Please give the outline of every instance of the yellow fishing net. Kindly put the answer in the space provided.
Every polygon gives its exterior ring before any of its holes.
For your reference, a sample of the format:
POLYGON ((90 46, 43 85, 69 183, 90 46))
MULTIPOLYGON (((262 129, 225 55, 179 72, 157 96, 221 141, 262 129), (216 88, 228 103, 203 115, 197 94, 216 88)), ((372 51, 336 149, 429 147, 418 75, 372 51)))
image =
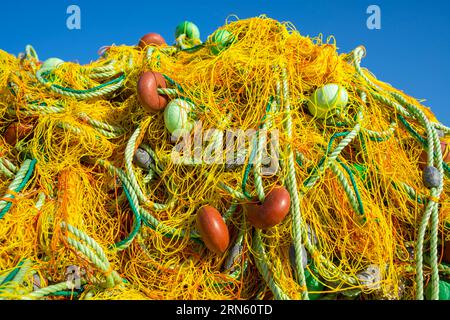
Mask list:
POLYGON ((0 50, 0 131, 5 135, 0 141, 0 187, 3 197, 0 201, 0 298, 11 299, 416 299, 429 291, 427 297, 437 298, 436 286, 449 277, 448 257, 450 221, 448 149, 450 129, 439 123, 430 110, 413 98, 379 80, 360 65, 365 50, 362 46, 350 53, 338 54, 334 38, 311 38, 300 34, 292 25, 264 17, 229 21, 203 44, 187 32, 172 46, 109 46, 98 60, 86 65, 67 62, 41 64, 30 46, 19 58, 0 50), (181 99, 191 106, 187 116, 202 128, 189 132, 190 144, 201 138, 200 161, 209 145, 225 152, 225 142, 207 130, 259 130, 256 140, 246 140, 242 163, 234 166, 221 162, 173 162, 174 147, 180 143, 167 130, 163 112, 147 112, 138 96, 138 81, 146 70, 164 74, 167 87, 157 92, 170 100, 181 99), (264 230, 255 229, 247 219, 246 203, 260 200, 277 186, 287 186, 292 207, 282 222, 264 230), (208 204, 223 215, 230 237, 228 249, 221 255, 207 249, 196 224, 197 211, 208 204), (346 91, 349 100, 341 113, 326 118, 314 117, 307 107, 316 90, 333 83, 346 91), (262 128, 271 134, 261 144, 268 148, 276 132, 276 170, 263 174, 254 159, 262 128), (432 166, 442 175, 437 186, 426 188, 421 174, 425 165, 432 166), (138 147, 152 157, 150 167, 144 170, 132 160, 138 147), (304 249, 302 259, 294 259, 304 249))

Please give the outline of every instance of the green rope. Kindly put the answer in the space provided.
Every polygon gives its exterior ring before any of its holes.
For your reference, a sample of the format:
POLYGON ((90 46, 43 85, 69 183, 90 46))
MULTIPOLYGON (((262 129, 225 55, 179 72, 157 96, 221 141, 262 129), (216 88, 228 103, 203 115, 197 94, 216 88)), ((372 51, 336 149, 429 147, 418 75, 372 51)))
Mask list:
POLYGON ((433 166, 436 155, 436 166, 441 175, 438 188, 431 188, 431 197, 426 207, 419 229, 419 234, 416 246, 416 282, 417 288, 416 297, 419 301, 424 299, 423 290, 423 245, 425 234, 430 217, 431 219, 431 236, 430 245, 431 267, 431 299, 435 300, 439 300, 439 280, 438 257, 438 252, 437 247, 438 243, 439 221, 439 217, 438 212, 439 208, 439 204, 433 201, 434 198, 439 198, 443 189, 443 180, 444 172, 442 164, 443 161, 439 138, 434 127, 430 125, 429 121, 421 110, 415 106, 409 103, 401 96, 393 93, 394 98, 406 106, 409 111, 416 116, 416 117, 426 129, 428 140, 428 157, 427 166, 433 166))
MULTIPOLYGON (((305 180, 303 184, 306 190, 311 189, 315 184, 318 180, 323 172, 335 161, 340 154, 343 149, 357 136, 360 130, 360 126, 359 121, 355 126, 351 132, 347 132, 337 133, 332 136, 329 143, 327 148, 326 155, 320 161, 317 168, 315 169, 313 174, 305 180), (338 145, 328 157, 329 152, 330 154, 331 147, 335 139, 343 136, 345 137, 338 145)), ((362 118, 362 113, 358 111, 358 118, 362 118)))
MULTIPOLYGON (((439 299, 439 277, 437 246, 438 240, 439 218, 438 213, 439 205, 432 200, 428 201, 420 224, 417 242, 416 243, 416 287, 417 285, 416 297, 419 301, 424 299, 423 276, 423 249, 424 239, 429 220, 431 219, 431 242, 430 246, 431 264, 431 298, 435 300, 439 299)), ((407 102, 400 94, 393 92, 389 92, 390 96, 394 97, 400 104, 386 97, 371 91, 371 95, 376 99, 387 105, 392 107, 403 116, 416 118, 425 127, 427 134, 427 153, 428 155, 427 166, 433 166, 434 161, 441 176, 440 182, 438 188, 432 188, 431 193, 431 199, 439 197, 443 189, 443 183, 444 169, 442 155, 439 138, 435 129, 440 128, 447 132, 447 127, 434 123, 432 125, 423 112, 417 107, 407 102)), ((359 75, 370 85, 383 92, 382 88, 378 87, 366 77, 360 66, 361 59, 364 55, 364 50, 359 47, 354 50, 354 65, 359 75)), ((420 136, 407 123, 402 117, 398 117, 409 132, 420 142, 424 143, 420 136)))
MULTIPOLYGON (((306 179, 303 184, 304 188, 301 192, 302 196, 315 185, 320 176, 320 172, 325 171, 338 157, 341 151, 359 134, 360 128, 360 123, 362 120, 362 112, 358 110, 357 117, 357 122, 353 130, 347 133, 338 133, 337 137, 341 135, 345 137, 328 157, 322 161, 317 170, 318 172, 306 179)), ((317 257, 315 263, 317 264, 322 264, 327 268, 329 273, 335 273, 334 278, 336 274, 344 281, 351 285, 355 285, 359 282, 355 277, 344 274, 330 261, 319 252, 309 238, 305 229, 302 235, 305 240, 305 247, 312 257, 317 257)), ((300 258, 302 253, 296 254, 296 258, 300 256, 300 258)), ((329 142, 330 147, 326 150, 331 150, 331 145, 329 142)))
POLYGON ((274 100, 271 95, 267 104, 266 109, 260 124, 259 129, 256 133, 256 141, 257 143, 256 148, 254 170, 254 176, 256 192, 260 201, 264 201, 265 197, 264 187, 263 187, 261 167, 262 157, 262 153, 263 147, 266 141, 265 138, 265 134, 262 138, 260 135, 260 130, 266 130, 267 122, 270 122, 270 118, 266 123, 267 116, 271 109, 271 106, 274 100))
POLYGON ((22 300, 32 300, 41 299, 46 296, 54 295, 54 294, 65 290, 68 289, 68 282, 61 282, 61 283, 49 286, 32 292, 22 297, 22 300))
POLYGON ((45 77, 53 71, 44 71, 40 70, 36 72, 36 77, 38 81, 49 88, 56 93, 67 96, 80 99, 87 99, 96 98, 113 92, 122 87, 124 82, 126 78, 123 73, 121 76, 99 85, 95 87, 83 90, 79 90, 68 88, 55 84, 51 84, 45 77))
POLYGON ((6 158, 2 158, 1 160, 7 169, 11 172, 15 174, 17 173, 18 169, 14 164, 7 159, 6 158))
POLYGON ((112 134, 116 137, 121 135, 125 133, 125 130, 122 128, 114 126, 111 125, 91 118, 87 115, 85 113, 81 113, 80 115, 79 113, 79 117, 84 120, 91 125, 96 129, 99 129, 103 131, 109 132, 110 136, 112 134))
POLYGON ((15 175, 13 171, 12 173, 3 163, 3 159, 0 159, 0 173, 1 173, 6 176, 6 177, 10 179, 14 178, 15 175))
POLYGON ((410 186, 405 183, 401 183, 401 187, 397 186, 393 181, 392 183, 393 187, 397 190, 400 190, 400 188, 404 188, 403 189, 410 198, 412 200, 417 201, 417 203, 422 205, 427 203, 427 201, 425 197, 417 194, 417 192, 410 186))
POLYGON ((133 213, 134 215, 133 230, 132 231, 126 238, 119 242, 114 245, 117 249, 122 250, 126 249, 131 243, 134 239, 138 233, 141 227, 142 220, 141 216, 139 212, 134 206, 130 197, 130 195, 128 189, 127 189, 125 184, 123 182, 122 186, 123 184, 124 191, 129 202, 133 213))
MULTIPOLYGON (((123 171, 113 166, 108 162, 103 160, 98 160, 98 163, 106 168, 110 173, 118 175, 128 192, 127 197, 129 201, 139 213, 142 218, 142 222, 147 226, 160 233, 170 238, 176 237, 180 237, 182 238, 186 236, 186 233, 182 230, 172 228, 168 226, 161 222, 152 215, 146 210, 139 205, 138 195, 137 197, 136 191, 132 186, 127 177, 123 171)), ((196 232, 190 232, 189 236, 191 240, 202 244, 203 242, 199 239, 200 237, 196 232)))
MULTIPOLYGON (((301 252, 302 252, 302 237, 305 242, 307 239, 307 232, 301 214, 299 195, 295 172, 295 160, 292 146, 288 143, 286 147, 288 156, 286 185, 291 197, 291 206, 290 211, 292 216, 293 234, 293 240, 295 252, 295 262, 297 277, 297 279, 301 287, 305 289, 301 293, 303 300, 309 300, 304 269, 301 252)), ((291 138, 293 133, 292 132, 293 123, 292 122, 291 110, 289 96, 289 88, 286 70, 283 68, 281 73, 282 79, 282 86, 285 120, 285 128, 287 137, 291 138)))
POLYGON ((219 181, 218 186, 220 188, 224 191, 230 194, 234 199, 241 200, 248 200, 248 199, 243 193, 238 190, 235 190, 232 188, 223 183, 224 182, 219 181))
POLYGON ((81 291, 56 291, 56 292, 45 294, 48 296, 54 296, 71 297, 78 296, 83 292, 81 291))
MULTIPOLYGON (((36 159, 30 160, 28 159, 24 161, 21 167, 18 171, 15 178, 9 186, 7 190, 12 190, 17 193, 21 192, 30 179, 33 173, 36 163, 36 159)), ((12 205, 12 202, 8 202, 0 199, 0 209, 1 207, 0 215, 0 219, 4 217, 4 216, 10 209, 12 205)), ((7 193, 4 197, 5 198, 15 199, 15 196, 7 193)))
POLYGON ((33 46, 29 45, 27 45, 25 49, 26 51, 26 57, 29 59, 34 59, 38 61, 39 59, 38 55, 36 51, 33 46))
MULTIPOLYGON (((261 188, 262 184, 260 178, 260 163, 262 155, 261 153, 262 149, 263 142, 259 135, 259 129, 256 133, 256 137, 253 137, 252 141, 253 145, 251 153, 245 170, 242 183, 242 191, 245 196, 249 199, 254 199, 246 190, 247 181, 251 170, 253 167, 253 163, 256 157, 260 160, 255 162, 258 163, 258 168, 255 168, 255 183, 257 188, 258 196, 260 200, 264 197, 262 195, 261 188)), ((261 120, 260 129, 265 129, 266 126, 264 122, 267 116, 271 109, 272 104, 274 101, 273 97, 271 96, 268 103, 264 114, 261 120)))
POLYGON ((359 208, 359 213, 362 215, 364 215, 364 207, 362 201, 355 179, 354 175, 350 168, 346 165, 338 158, 337 157, 337 162, 342 166, 349 176, 349 177, 355 193, 359 208))
POLYGON ((81 240, 85 242, 94 249, 97 255, 103 260, 101 261, 108 261, 106 255, 103 250, 94 239, 90 237, 85 233, 76 228, 69 224, 62 222, 61 226, 63 227, 61 228, 65 228, 74 235, 81 240))
MULTIPOLYGON (((141 133, 141 129, 142 128, 138 127, 130 138, 127 144, 125 152, 125 166, 128 177, 125 182, 130 184, 130 187, 127 186, 128 189, 133 189, 136 193, 140 202, 143 203, 150 203, 150 201, 144 194, 140 187, 136 177, 134 173, 133 166, 133 159, 135 152, 137 139, 141 133)), ((165 210, 173 206, 176 200, 172 194, 167 204, 160 204, 152 202, 151 203, 154 210, 158 210, 160 211, 165 210)))
POLYGON ((171 86, 175 86, 178 90, 180 93, 184 93, 184 91, 181 85, 174 80, 168 76, 164 74, 163 75, 163 76, 166 80, 171 86))
POLYGON ((19 263, 8 275, 4 277, 0 283, 0 287, 9 282, 13 280, 19 272, 21 267, 24 263, 24 260, 23 260, 19 262, 19 263))
POLYGON ((106 275, 106 287, 110 288, 114 286, 118 283, 122 283, 122 278, 118 275, 116 271, 110 272, 110 264, 102 248, 98 245, 96 241, 80 230, 62 221, 61 226, 64 229, 66 229, 79 239, 83 241, 93 249, 91 249, 74 238, 66 237, 68 243, 72 246, 77 250, 84 254, 96 267, 103 271, 106 275))
MULTIPOLYGON (((428 144, 427 140, 420 135, 407 121, 403 116, 399 115, 398 116, 398 117, 400 121, 405 127, 410 134, 426 149, 428 149, 428 144)), ((442 164, 443 167, 446 175, 450 178, 450 166, 443 161, 442 164)), ((437 154, 435 151, 434 155, 435 159, 439 156, 437 154)))
POLYGON ((255 261, 257 268, 274 295, 275 299, 280 300, 291 300, 276 283, 271 274, 268 267, 267 262, 269 259, 266 255, 262 242, 261 237, 261 230, 255 230, 253 238, 253 245, 255 252, 255 261))
POLYGON ((238 204, 237 202, 233 202, 229 208, 225 213, 223 216, 224 221, 227 222, 236 211, 238 206, 238 204))
POLYGON ((361 214, 360 211, 361 210, 357 199, 355 194, 347 180, 343 172, 336 163, 330 163, 330 168, 334 174, 338 177, 338 179, 342 186, 353 209, 357 214, 361 214))

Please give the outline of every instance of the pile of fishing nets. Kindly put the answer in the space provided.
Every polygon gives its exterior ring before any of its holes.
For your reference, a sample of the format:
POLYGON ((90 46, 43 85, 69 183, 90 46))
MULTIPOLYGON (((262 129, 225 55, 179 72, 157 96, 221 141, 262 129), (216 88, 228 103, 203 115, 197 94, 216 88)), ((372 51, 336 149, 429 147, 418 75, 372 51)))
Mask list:
POLYGON ((450 129, 438 121, 430 110, 415 99, 385 83, 359 65, 366 52, 362 46, 349 53, 338 54, 334 39, 304 37, 292 25, 264 17, 229 21, 202 42, 198 28, 187 20, 177 27, 175 45, 169 45, 157 34, 148 34, 135 46, 105 46, 98 60, 84 66, 54 58, 41 62, 31 45, 17 57, 0 50, 0 191, 0 299, 450 299, 450 211, 449 194, 450 129))

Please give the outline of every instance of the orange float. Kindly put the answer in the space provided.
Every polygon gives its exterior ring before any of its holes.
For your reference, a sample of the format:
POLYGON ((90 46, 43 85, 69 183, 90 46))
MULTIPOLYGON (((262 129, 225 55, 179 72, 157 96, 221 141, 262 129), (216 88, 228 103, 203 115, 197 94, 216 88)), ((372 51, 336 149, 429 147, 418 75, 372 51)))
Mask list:
POLYGON ((229 245, 229 232, 228 228, 219 212, 214 208, 210 206, 206 206, 201 208, 200 208, 197 214, 197 226, 203 241, 209 250, 217 254, 223 254, 227 249, 229 245))
POLYGON ((15 146, 19 140, 20 140, 27 136, 33 130, 34 126, 30 123, 23 122, 21 123, 14 123, 10 125, 7 129, 4 134, 4 138, 7 143, 13 146, 15 146))
POLYGON ((267 196, 263 204, 251 203, 245 204, 248 219, 251 224, 255 227, 259 229, 267 229, 272 227, 282 222, 286 216, 289 211, 290 205, 290 196, 288 191, 283 187, 277 187, 270 192, 267 196))
POLYGON ((167 105, 169 100, 167 96, 158 94, 157 88, 165 88, 167 87, 165 79, 161 73, 148 71, 142 74, 138 82, 137 89, 139 98, 145 109, 149 112, 157 112, 163 110, 167 105))
POLYGON ((151 45, 160 46, 166 45, 166 41, 165 40, 160 34, 154 33, 148 33, 141 38, 138 45, 139 48, 143 49, 146 47, 151 45))

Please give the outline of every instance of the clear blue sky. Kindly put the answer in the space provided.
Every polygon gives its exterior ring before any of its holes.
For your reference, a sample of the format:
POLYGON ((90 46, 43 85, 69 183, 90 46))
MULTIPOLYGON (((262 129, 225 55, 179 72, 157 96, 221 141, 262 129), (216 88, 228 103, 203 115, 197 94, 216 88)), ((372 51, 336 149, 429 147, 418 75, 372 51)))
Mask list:
POLYGON ((419 1, 415 0, 292 0, 284 1, 266 0, 182 1, 92 0, 18 1, 3 1, 0 10, 0 48, 14 54, 22 52, 26 44, 32 44, 42 59, 53 57, 86 63, 97 58, 97 50, 104 45, 115 44, 135 44, 142 35, 149 32, 159 32, 172 44, 175 25, 184 20, 193 21, 200 27, 203 40, 218 27, 222 25, 228 15, 235 14, 242 18, 252 17, 263 13, 282 21, 292 21, 302 34, 314 36, 320 33, 335 36, 340 52, 346 52, 361 44, 366 46, 368 54, 363 63, 381 79, 417 98, 425 99, 442 123, 450 125, 449 87, 450 81, 450 1, 444 0, 419 1), (369 30, 366 26, 366 8, 372 4, 380 5, 382 24, 382 30, 369 30), (66 27, 66 9, 71 3, 81 7, 81 30, 70 31, 66 27))

